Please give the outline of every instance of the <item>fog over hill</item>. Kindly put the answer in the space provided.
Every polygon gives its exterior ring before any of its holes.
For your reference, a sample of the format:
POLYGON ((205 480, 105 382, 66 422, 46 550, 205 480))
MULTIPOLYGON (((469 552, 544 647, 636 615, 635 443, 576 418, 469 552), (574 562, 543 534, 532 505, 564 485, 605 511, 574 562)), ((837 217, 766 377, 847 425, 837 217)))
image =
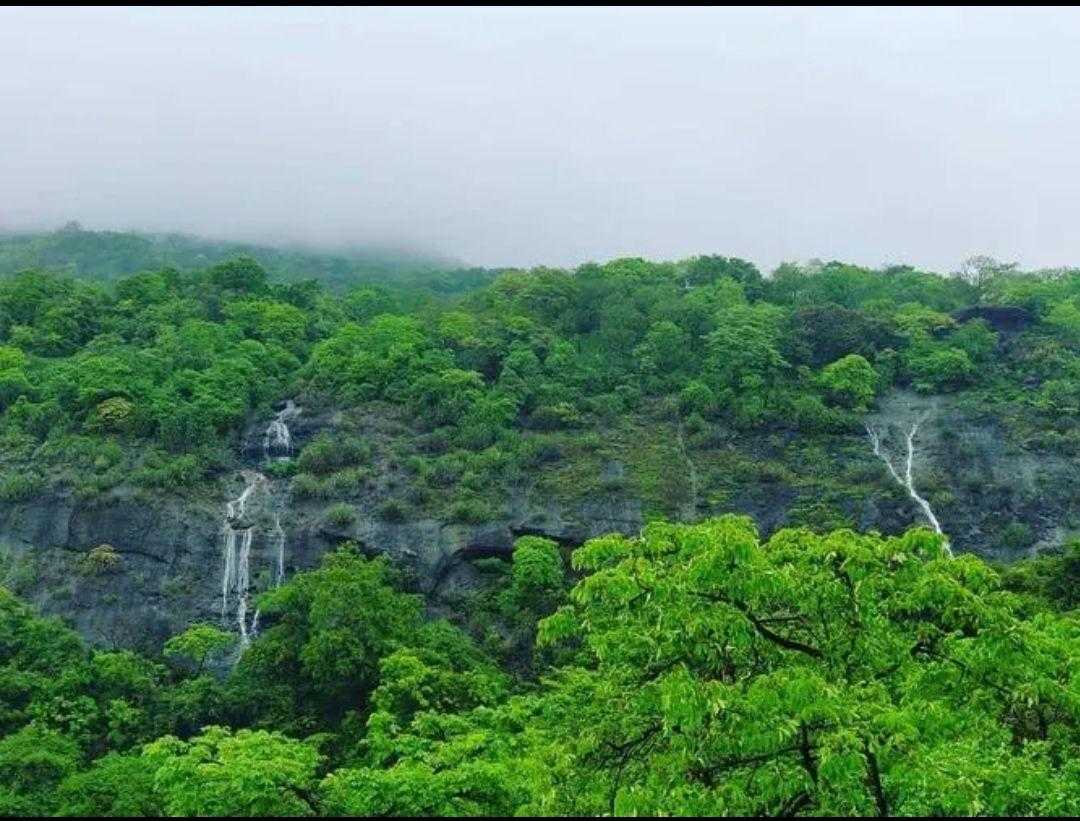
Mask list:
POLYGON ((297 244, 255 244, 206 238, 176 233, 154 234, 141 232, 89 231, 76 222, 71 222, 55 231, 0 233, 0 277, 31 269, 41 269, 85 278, 109 281, 140 272, 171 266, 183 270, 202 269, 238 256, 250 256, 264 266, 273 278, 280 280, 316 279, 338 290, 363 283, 431 286, 438 290, 458 290, 465 282, 485 283, 495 275, 476 269, 470 272, 454 260, 386 246, 320 248, 297 244), (459 283, 450 286, 448 277, 459 283))
POLYGON ((255 242, 378 243, 424 249, 485 266, 566 265, 630 255, 672 259, 716 249, 752 260, 767 270, 784 260, 843 259, 870 266, 899 261, 941 271, 980 251, 1038 268, 1080 259, 1080 241, 1070 225, 1080 171, 1072 137, 1080 123, 1080 13, 1074 10, 955 9, 377 9, 44 9, 0 11, 0 168, 0 227, 41 229, 79 218, 88 228, 186 232, 255 242))

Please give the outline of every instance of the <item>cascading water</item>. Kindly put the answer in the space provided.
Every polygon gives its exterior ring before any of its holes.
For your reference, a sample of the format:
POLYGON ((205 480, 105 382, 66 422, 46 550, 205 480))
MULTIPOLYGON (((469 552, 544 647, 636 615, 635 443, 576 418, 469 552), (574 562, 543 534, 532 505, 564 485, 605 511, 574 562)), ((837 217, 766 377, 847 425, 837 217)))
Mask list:
MULTIPOLYGON (((223 624, 234 622, 240 639, 241 651, 249 645, 252 638, 258 634, 260 614, 258 608, 249 616, 252 583, 251 570, 252 550, 256 533, 256 523, 246 516, 249 503, 260 489, 270 494, 271 481, 259 471, 245 470, 242 474, 245 480, 244 489, 238 497, 227 502, 225 519, 223 525, 223 560, 221 614, 223 624)), ((292 438, 287 422, 300 414, 300 409, 289 399, 282 410, 277 413, 264 432, 263 449, 265 460, 285 458, 292 453, 292 438)), ((274 587, 280 586, 285 579, 286 533, 281 523, 281 511, 274 512, 274 526, 267 536, 273 557, 272 578, 274 587)))
POLYGON ((250 595, 250 558, 255 529, 254 525, 246 522, 245 515, 249 501, 258 488, 266 482, 266 477, 256 471, 244 471, 245 486, 240 496, 226 504, 226 515, 222 530, 223 536, 222 621, 228 623, 230 609, 234 611, 242 646, 246 646, 254 632, 254 621, 249 625, 248 614, 250 595))
MULTIPOLYGON (((915 438, 921 425, 925 418, 925 414, 913 423, 906 435, 906 459, 904 476, 900 475, 889 456, 882 448, 880 434, 868 424, 866 428, 874 454, 884 462, 895 481, 908 492, 909 496, 917 503, 937 535, 944 535, 942 528, 928 501, 917 492, 914 481, 913 470, 915 451, 915 438)), ((946 554, 952 556, 950 544, 946 538, 943 544, 946 554)))
POLYGON ((287 424, 289 420, 296 417, 300 412, 300 408, 291 400, 287 400, 283 409, 277 413, 268 426, 264 434, 263 444, 264 456, 268 459, 275 456, 279 458, 289 456, 292 451, 292 445, 291 434, 287 424))
POLYGON ((275 513, 275 524, 272 533, 274 550, 276 558, 276 564, 275 587, 280 586, 284 580, 285 570, 285 555, 286 535, 284 530, 281 525, 280 513, 275 513))
MULTIPOLYGON (((264 435, 264 455, 266 459, 288 457, 292 451, 292 438, 287 422, 299 416, 301 409, 290 398, 268 426, 264 435)), ((276 570, 274 578, 274 587, 280 586, 284 581, 285 567, 286 534, 281 524, 281 514, 279 509, 274 515, 274 527, 271 533, 272 545, 276 561, 276 570)))
MULTIPOLYGON (((285 556, 286 534, 281 525, 280 512, 276 512, 274 516, 274 528, 271 532, 271 541, 275 557, 275 570, 273 584, 275 588, 280 587, 284 581, 285 573, 285 556)), ((253 616, 250 636, 257 635, 260 612, 257 608, 253 616)))

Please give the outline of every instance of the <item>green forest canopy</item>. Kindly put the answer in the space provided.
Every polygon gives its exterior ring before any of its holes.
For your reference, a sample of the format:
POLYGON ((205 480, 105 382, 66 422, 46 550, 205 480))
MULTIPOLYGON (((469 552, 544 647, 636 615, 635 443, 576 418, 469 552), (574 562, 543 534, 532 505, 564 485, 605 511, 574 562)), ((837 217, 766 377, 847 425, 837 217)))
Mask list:
POLYGON ((289 248, 208 239, 182 234, 151 234, 136 232, 88 231, 74 221, 58 230, 50 232, 0 232, 0 276, 32 268, 53 270, 88 279, 111 281, 136 273, 170 266, 183 270, 203 268, 243 254, 254 257, 277 279, 290 279, 300 275, 315 278, 331 288, 339 289, 365 282, 405 284, 420 283, 435 289, 446 288, 450 282, 482 284, 485 272, 460 270, 447 275, 454 265, 437 257, 388 248, 354 248, 337 251, 322 251, 298 246, 289 248))
POLYGON ((748 518, 728 516, 692 525, 653 523, 637 538, 610 536, 587 542, 564 569, 558 545, 532 536, 517 545, 513 579, 503 592, 504 604, 538 628, 538 652, 530 675, 506 674, 460 630, 442 621, 424 622, 417 598, 397 591, 385 561, 365 559, 347 545, 260 599, 269 624, 224 679, 204 671, 229 641, 216 628, 196 626, 167 644, 164 660, 85 647, 75 634, 0 593, 0 813, 27 815, 297 815, 628 814, 847 815, 1074 814, 1080 810, 1080 686, 1074 661, 1080 651, 1077 615, 1054 610, 1038 597, 1012 591, 999 574, 973 555, 951 559, 938 536, 920 529, 899 537, 784 530, 762 543, 748 518))
MULTIPOLYGON (((762 542, 749 520, 727 516, 692 525, 653 521, 639 538, 605 537, 580 546, 569 565, 557 544, 524 538, 482 614, 530 637, 526 669, 510 669, 468 630, 425 618, 390 566, 345 546, 258 601, 267 626, 233 668, 231 637, 200 624, 167 642, 162 657, 89 647, 57 621, 40 618, 8 592, 0 596, 0 812, 7 814, 711 814, 1072 814, 1077 807, 1079 686, 1075 678, 1077 548, 1000 571, 971 556, 948 559, 938 537, 920 529, 898 537, 789 528, 762 542)), ((466 505, 484 502, 483 477, 506 465, 523 470, 545 456, 524 433, 564 431, 577 437, 651 403, 688 425, 721 418, 742 429, 786 431, 805 437, 860 428, 862 414, 890 387, 971 394, 1021 439, 1076 455, 1080 443, 1080 271, 1026 272, 986 262, 955 278, 903 267, 874 270, 838 263, 782 266, 768 278, 743 260, 712 256, 662 263, 625 259, 567 269, 510 270, 440 289, 362 283, 339 293, 313 280, 282 281, 249 256, 191 269, 156 268, 107 282, 35 270, 0 280, 0 498, 21 499, 59 481, 89 496, 124 482, 194 491, 236 465, 236 439, 249 417, 285 397, 304 395, 333 407, 382 402, 405 415, 439 456, 413 466, 437 478, 455 462, 466 505), (1006 329, 960 310, 978 304, 1014 307, 1024 322, 1006 329)), ((350 452, 316 441, 300 455, 295 483, 333 474, 350 452)))
POLYGON ((745 429, 796 431, 803 435, 861 430, 861 416, 874 399, 894 386, 977 395, 980 407, 994 410, 1016 439, 1067 453, 1080 452, 1080 271, 1023 273, 1001 265, 965 279, 898 267, 877 271, 839 263, 782 266, 767 278, 743 260, 710 256, 660 264, 634 258, 562 269, 506 270, 481 288, 453 278, 444 290, 363 283, 339 294, 311 279, 278 282, 252 257, 240 257, 195 270, 153 269, 105 283, 31 269, 0 280, 0 433, 8 475, 0 478, 0 498, 19 498, 67 468, 66 479, 93 494, 123 479, 173 487, 194 486, 230 462, 237 433, 252 414, 287 396, 308 396, 314 404, 387 403, 402 410, 454 460, 520 465, 531 459, 519 432, 584 431, 656 403, 697 429, 718 419, 745 429), (1031 320, 1005 337, 979 314, 958 322, 953 313, 981 302, 1013 307, 1031 320))

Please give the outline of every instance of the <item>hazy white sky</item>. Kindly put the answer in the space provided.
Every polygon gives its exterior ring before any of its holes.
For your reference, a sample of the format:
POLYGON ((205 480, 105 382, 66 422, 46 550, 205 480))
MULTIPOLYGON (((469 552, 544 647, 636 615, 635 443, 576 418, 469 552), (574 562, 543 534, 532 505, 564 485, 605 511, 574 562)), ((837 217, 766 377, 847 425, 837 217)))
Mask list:
POLYGON ((74 218, 88 227, 178 230, 242 239, 410 244, 479 264, 567 264, 628 254, 664 258, 708 252, 745 256, 768 268, 784 259, 839 258, 869 264, 902 261, 946 270, 976 251, 1035 266, 1080 262, 1080 12, 1067 9, 318 9, 31 9, 0 8, 0 228, 55 226, 74 218))

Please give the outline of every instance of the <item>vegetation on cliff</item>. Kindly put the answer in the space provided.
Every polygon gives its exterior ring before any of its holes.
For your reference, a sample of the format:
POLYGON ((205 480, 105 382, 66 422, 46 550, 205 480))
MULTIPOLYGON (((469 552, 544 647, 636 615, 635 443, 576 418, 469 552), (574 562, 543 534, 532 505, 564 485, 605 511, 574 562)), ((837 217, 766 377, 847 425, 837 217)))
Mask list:
MULTIPOLYGON (((596 491, 607 459, 630 466, 625 480, 652 516, 709 515, 730 510, 747 478, 786 485, 797 495, 785 521, 820 528, 854 524, 868 480, 888 484, 845 450, 862 431, 862 415, 895 387, 954 396, 977 416, 992 413, 1009 441, 1062 454, 1080 451, 1080 271, 1028 272, 984 260, 965 277, 948 277, 900 266, 875 271, 839 263, 782 266, 767 278, 743 260, 706 255, 673 263, 628 259, 564 270, 441 273, 441 285, 414 279, 408 285, 362 282, 341 293, 297 272, 285 282, 251 258, 234 258, 206 267, 147 270, 108 282, 29 268, 0 281, 0 500, 28 499, 58 481, 89 499, 119 484, 197 490, 236 462, 238 438, 247 421, 286 396, 303 397, 309 407, 389 409, 411 427, 387 455, 407 469, 409 482, 387 512, 430 511, 467 523, 498 515, 507 486, 535 481, 555 496, 596 491), (666 464, 689 458, 697 471, 696 487, 666 464), (971 309, 992 302, 998 311, 971 309)), ((347 430, 317 447, 347 452, 329 459, 313 452, 275 469, 291 478, 296 496, 341 501, 336 490, 363 486, 365 444, 347 430)), ((935 508, 948 520, 953 496, 933 486, 935 508)))

